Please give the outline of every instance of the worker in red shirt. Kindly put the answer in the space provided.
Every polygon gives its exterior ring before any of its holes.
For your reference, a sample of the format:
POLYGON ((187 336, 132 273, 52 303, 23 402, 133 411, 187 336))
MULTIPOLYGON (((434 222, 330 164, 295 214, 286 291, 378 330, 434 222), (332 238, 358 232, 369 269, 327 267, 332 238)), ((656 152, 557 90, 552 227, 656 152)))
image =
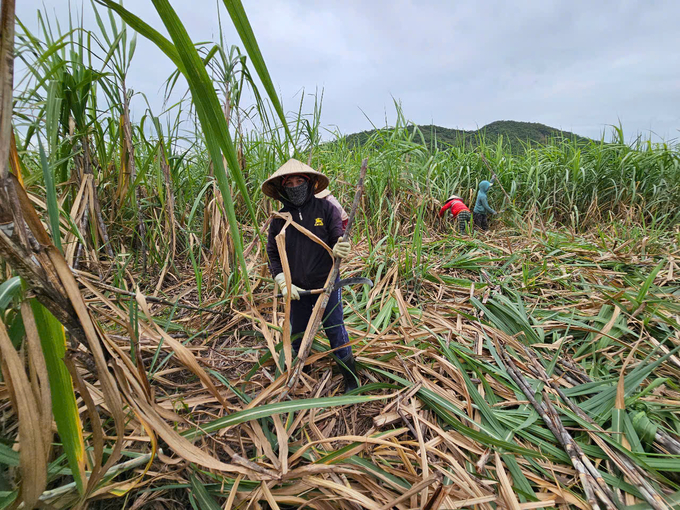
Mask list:
POLYGON ((462 201, 461 197, 454 195, 450 196, 439 211, 439 217, 443 217, 448 209, 450 212, 453 221, 457 220, 459 232, 462 234, 466 233, 471 217, 471 213, 467 206, 462 201))

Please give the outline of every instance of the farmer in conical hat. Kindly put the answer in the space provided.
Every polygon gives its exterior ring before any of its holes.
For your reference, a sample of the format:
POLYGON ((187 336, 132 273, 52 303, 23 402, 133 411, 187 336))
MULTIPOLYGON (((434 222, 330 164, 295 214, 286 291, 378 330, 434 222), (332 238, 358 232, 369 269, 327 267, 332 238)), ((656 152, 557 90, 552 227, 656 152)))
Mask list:
MULTIPOLYGON (((294 222, 310 231, 328 245, 333 251, 334 256, 344 258, 350 253, 350 242, 342 242, 343 228, 340 214, 337 208, 327 200, 321 200, 313 196, 328 187, 329 180, 326 176, 297 160, 291 158, 263 183, 262 190, 265 195, 281 201, 283 206, 280 212, 290 213, 294 222)), ((298 353, 304 333, 319 295, 300 296, 299 291, 323 288, 333 265, 333 259, 323 247, 293 227, 286 229, 286 254, 291 274, 291 287, 287 287, 275 239, 284 225, 284 220, 274 217, 269 228, 267 247, 271 273, 285 298, 290 292, 291 302, 291 335, 294 354, 298 353)), ((340 289, 331 294, 323 319, 325 331, 335 355, 341 361, 339 368, 344 378, 346 392, 356 388, 358 379, 353 356, 344 322, 340 289)))
POLYGON ((452 194, 447 200, 438 213, 440 218, 443 217, 447 210, 451 213, 452 219, 458 223, 458 229, 461 234, 465 234, 471 219, 471 214, 469 208, 464 203, 461 197, 452 194))

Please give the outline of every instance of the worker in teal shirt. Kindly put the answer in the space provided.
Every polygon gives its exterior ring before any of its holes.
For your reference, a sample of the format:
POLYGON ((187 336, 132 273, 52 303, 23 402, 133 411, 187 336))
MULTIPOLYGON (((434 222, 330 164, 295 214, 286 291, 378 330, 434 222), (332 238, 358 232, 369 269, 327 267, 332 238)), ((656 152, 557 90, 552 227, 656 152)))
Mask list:
POLYGON ((475 205, 473 211, 473 219, 476 226, 483 230, 488 230, 488 214, 496 214, 496 211, 489 206, 487 197, 487 193, 492 185, 488 180, 482 180, 479 185, 479 189, 475 205))

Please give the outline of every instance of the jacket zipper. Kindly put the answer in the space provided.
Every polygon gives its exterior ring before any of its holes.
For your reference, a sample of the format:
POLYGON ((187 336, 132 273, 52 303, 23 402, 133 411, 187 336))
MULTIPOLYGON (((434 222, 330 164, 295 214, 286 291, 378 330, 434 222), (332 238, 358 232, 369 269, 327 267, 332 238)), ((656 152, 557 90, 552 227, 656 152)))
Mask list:
POLYGON ((301 210, 298 210, 299 215, 301 222, 303 218, 302 216, 301 211, 301 210))

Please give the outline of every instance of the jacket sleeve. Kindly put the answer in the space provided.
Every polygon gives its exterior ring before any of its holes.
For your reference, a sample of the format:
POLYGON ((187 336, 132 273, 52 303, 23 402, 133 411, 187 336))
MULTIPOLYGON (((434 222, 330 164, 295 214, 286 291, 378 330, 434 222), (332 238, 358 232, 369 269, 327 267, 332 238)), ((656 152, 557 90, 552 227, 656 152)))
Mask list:
POLYGON ((330 248, 334 247, 339 237, 342 237, 344 234, 344 229, 342 224, 341 213, 336 207, 329 203, 328 212, 329 238, 329 242, 328 244, 330 248))
POLYGON ((447 202, 440 210, 438 214, 440 218, 443 217, 446 211, 451 208, 452 202, 447 202))
POLYGON ((481 200, 482 200, 482 204, 485 210, 491 214, 496 214, 496 211, 489 206, 488 201, 486 197, 482 197, 481 200))
POLYGON ((275 219, 270 223, 268 234, 268 237, 266 249, 269 260, 271 273, 273 277, 284 271, 283 270, 281 262, 278 252, 278 249, 275 238, 281 230, 281 220, 275 219))

